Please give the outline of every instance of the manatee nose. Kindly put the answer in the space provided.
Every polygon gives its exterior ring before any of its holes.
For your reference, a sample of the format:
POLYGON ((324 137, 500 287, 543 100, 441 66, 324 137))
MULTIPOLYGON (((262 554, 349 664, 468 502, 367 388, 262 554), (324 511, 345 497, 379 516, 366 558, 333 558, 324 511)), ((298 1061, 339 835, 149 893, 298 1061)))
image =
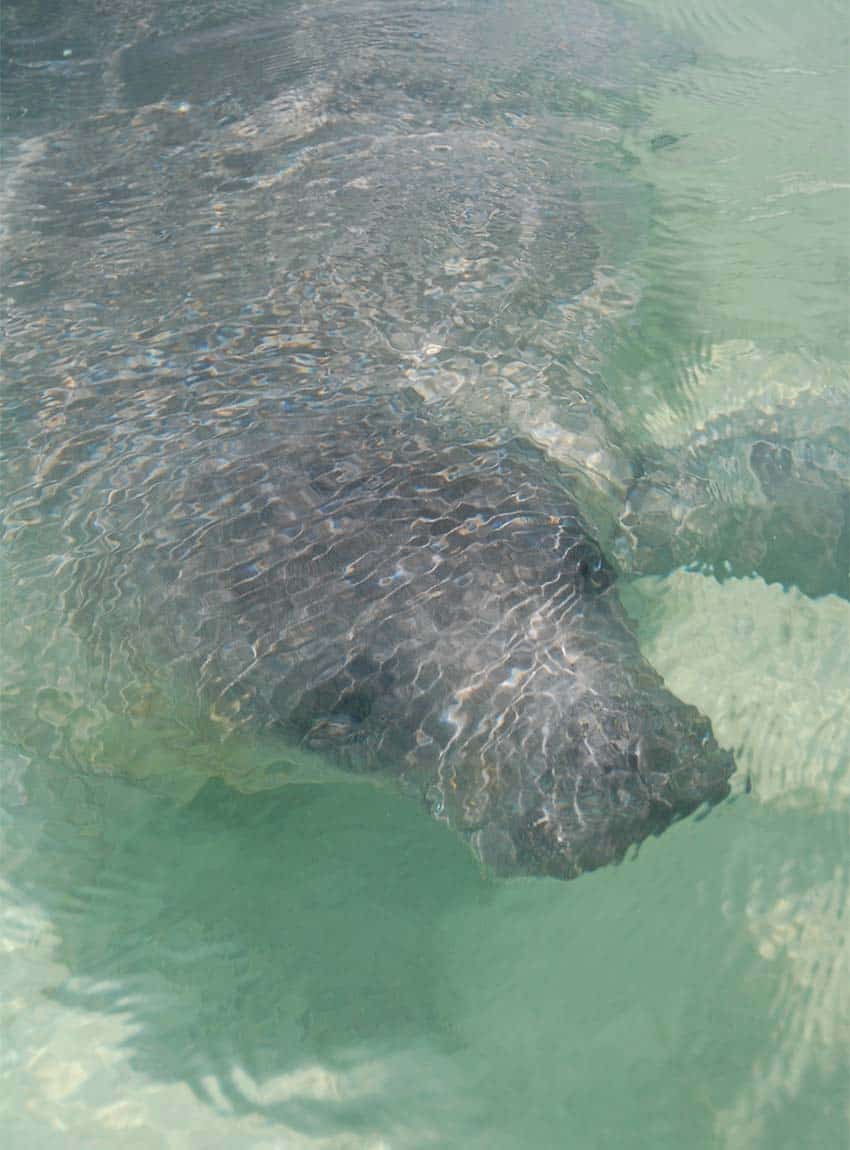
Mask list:
POLYGON ((658 776, 667 777, 675 768, 675 754, 672 744, 663 737, 655 734, 641 736, 633 745, 628 756, 629 766, 648 781, 651 777, 658 776))
POLYGON ((641 736, 629 756, 630 763, 648 787, 656 803, 685 812, 706 801, 713 803, 725 797, 729 791, 728 780, 734 768, 732 756, 717 746, 709 725, 701 723, 691 732, 690 738, 673 741, 661 734, 655 733, 641 736))

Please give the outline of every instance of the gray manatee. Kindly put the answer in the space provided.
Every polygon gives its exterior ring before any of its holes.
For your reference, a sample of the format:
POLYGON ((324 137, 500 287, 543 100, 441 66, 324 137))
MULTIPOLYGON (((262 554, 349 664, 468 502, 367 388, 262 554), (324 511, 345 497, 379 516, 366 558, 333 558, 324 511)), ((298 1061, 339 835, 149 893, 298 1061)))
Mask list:
MULTIPOLYGON (((98 700, 129 723, 161 667, 194 702, 184 726, 226 744, 232 731, 279 735, 362 777, 396 777, 499 871, 573 876, 622 857, 629 847, 727 792, 733 759, 715 745, 707 720, 670 694, 640 654, 579 495, 580 481, 524 442, 501 409, 513 395, 550 400, 590 439, 606 413, 606 398, 584 369, 573 304, 593 282, 599 249, 582 200, 579 123, 570 129, 570 100, 587 103, 578 61, 604 57, 612 40, 608 9, 572 5, 579 41, 540 15, 508 69, 503 61, 516 36, 512 12, 484 25, 470 8, 447 71, 436 52, 396 52, 396 27, 379 4, 381 37, 346 57, 347 26, 334 5, 313 38, 319 8, 304 6, 278 25, 148 38, 126 47, 115 30, 109 75, 78 67, 103 93, 103 107, 69 126, 43 107, 19 149, 8 221, 5 561, 21 616, 19 679, 37 681, 32 709, 64 734, 93 709, 75 695, 75 656, 99 669, 98 700), (481 378, 488 401, 475 418, 445 403, 444 378, 481 378), (540 92, 522 78, 537 46, 556 56, 540 92), (480 70, 464 70, 468 36, 490 36, 480 70), (529 133, 525 114, 537 110, 546 128, 529 133), (465 82, 457 100, 442 99, 457 76, 465 82), (430 373, 437 402, 418 402, 430 373), (221 66, 206 74, 202 63, 211 50, 221 66), (290 71, 288 48, 309 66, 290 71), (304 57, 299 43, 326 46, 304 57)), ((418 4, 396 14, 428 42, 435 30, 418 4)), ((26 727, 29 687, 14 686, 16 712, 26 727)), ((17 95, 29 107, 32 79, 24 69, 17 95)))
POLYGON ((83 613, 97 596, 97 634, 134 645, 139 664, 167 662, 192 683, 217 729, 278 732, 353 772, 396 777, 425 801, 432 814, 461 831, 497 871, 571 876, 621 858, 627 849, 677 818, 727 795, 732 758, 717 747, 706 719, 671 695, 643 658, 620 607, 611 570, 593 541, 562 475, 534 449, 511 438, 464 439, 407 396, 305 389, 262 398, 245 421, 237 409, 219 413, 214 436, 190 417, 170 421, 168 432, 183 444, 179 459, 118 461, 92 516, 98 522, 77 565, 72 610, 83 613))

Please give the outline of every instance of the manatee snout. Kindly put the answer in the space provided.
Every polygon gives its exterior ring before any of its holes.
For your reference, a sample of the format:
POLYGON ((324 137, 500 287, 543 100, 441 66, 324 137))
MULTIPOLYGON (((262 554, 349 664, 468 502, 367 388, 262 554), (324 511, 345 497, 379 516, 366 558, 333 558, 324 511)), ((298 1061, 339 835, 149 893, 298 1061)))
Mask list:
MULTIPOLYGON (((681 705, 667 711, 660 730, 655 730, 650 719, 649 729, 638 738, 630 754, 630 766, 647 785, 651 803, 659 807, 661 813, 670 810, 673 818, 689 813, 705 802, 716 803, 729 794, 729 778, 734 768, 733 755, 718 746, 709 723, 693 706, 681 705)), ((662 819, 662 829, 671 819, 662 819)))
POLYGON ((567 880, 622 859, 630 849, 705 805, 712 806, 730 794, 729 780, 735 768, 732 755, 718 746, 708 722, 696 709, 681 703, 659 687, 654 701, 629 700, 630 714, 613 718, 623 737, 614 738, 604 724, 577 737, 575 730, 566 731, 550 763, 539 775, 530 761, 525 767, 529 777, 520 791, 533 798, 516 808, 502 824, 492 822, 474 834, 473 843, 486 862, 501 873, 543 874, 567 880))

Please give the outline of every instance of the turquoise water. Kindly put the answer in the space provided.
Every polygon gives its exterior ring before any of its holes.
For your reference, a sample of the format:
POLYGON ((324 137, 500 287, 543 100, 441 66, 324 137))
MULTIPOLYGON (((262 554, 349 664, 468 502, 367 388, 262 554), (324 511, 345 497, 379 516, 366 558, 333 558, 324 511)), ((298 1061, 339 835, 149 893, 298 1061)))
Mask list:
POLYGON ((850 724, 846 524, 850 243, 847 18, 842 4, 639 2, 628 4, 363 4, 121 5, 99 20, 46 3, 11 5, 4 51, 5 524, 3 583, 2 1115, 14 1147, 840 1147, 850 1142, 850 724), (459 837, 387 782, 363 783, 305 748, 212 725, 178 660, 160 660, 134 599, 133 571, 108 565, 112 540, 108 512, 143 469, 179 458, 191 382, 211 433, 251 414, 279 372, 310 379, 324 371, 404 385, 442 419, 446 410, 534 441, 571 476, 595 528, 627 570, 619 589, 647 656, 677 696, 698 706, 738 763, 731 800, 648 840, 624 862, 568 882, 487 874, 459 837), (642 549, 618 527, 624 501, 635 504, 637 544, 652 525, 635 493, 691 496, 681 477, 704 479, 708 510, 665 570, 633 561, 642 549), (765 542, 763 513, 772 500, 798 533, 815 522, 805 547, 765 542), (793 459, 777 476, 738 465, 765 436, 793 459))

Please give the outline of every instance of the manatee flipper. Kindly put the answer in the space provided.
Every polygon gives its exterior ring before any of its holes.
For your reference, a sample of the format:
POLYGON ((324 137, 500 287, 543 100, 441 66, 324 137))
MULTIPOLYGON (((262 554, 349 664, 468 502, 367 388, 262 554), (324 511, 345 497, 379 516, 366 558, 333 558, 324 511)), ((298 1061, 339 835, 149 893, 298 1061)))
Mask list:
POLYGON ((850 598, 850 437, 846 425, 850 388, 836 385, 821 392, 804 393, 785 403, 743 411, 698 430, 686 444, 657 453, 654 462, 630 489, 620 521, 615 553, 622 569, 632 574, 664 574, 681 565, 698 565, 722 574, 747 575, 756 573, 768 582, 793 585, 812 597, 831 593, 850 598))

